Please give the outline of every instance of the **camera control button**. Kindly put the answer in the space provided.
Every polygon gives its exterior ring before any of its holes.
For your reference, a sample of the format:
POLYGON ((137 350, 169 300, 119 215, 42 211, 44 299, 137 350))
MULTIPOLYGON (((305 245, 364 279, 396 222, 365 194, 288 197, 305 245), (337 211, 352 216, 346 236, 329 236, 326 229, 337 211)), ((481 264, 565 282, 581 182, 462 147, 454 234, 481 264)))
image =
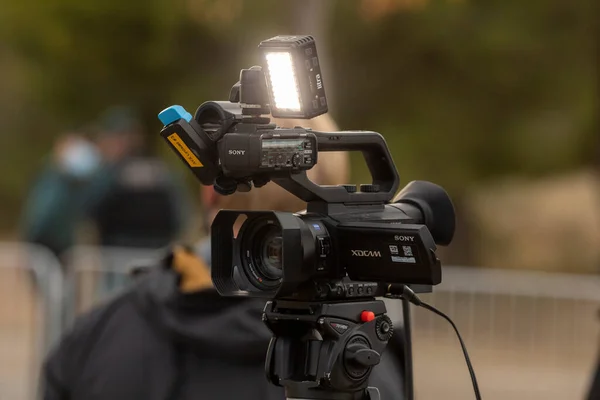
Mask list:
POLYGON ((375 319, 375 315, 374 312, 370 311, 363 311, 360 316, 361 321, 364 322, 370 322, 374 320, 375 319))
POLYGON ((295 153, 292 158, 292 165, 294 166, 298 166, 301 164, 302 160, 302 158, 300 154, 299 153, 295 153))
POLYGON ((330 254, 330 246, 329 239, 325 237, 318 237, 318 248, 320 256, 324 257, 330 254))
POLYGON ((349 193, 354 193, 358 190, 357 189, 356 185, 355 185, 343 184, 345 185, 340 185, 349 193))
POLYGON ((323 262, 317 264, 317 271, 319 271, 320 272, 325 270, 327 266, 325 261, 321 261, 323 262))
POLYGON ((375 331, 379 339, 383 341, 388 341, 392 337, 394 329, 393 328, 393 324, 391 320, 388 316, 384 315, 378 318, 376 322, 376 327, 375 331))
POLYGON ((380 189, 379 185, 375 184, 361 184, 360 186, 361 192, 375 193, 380 191, 380 189))

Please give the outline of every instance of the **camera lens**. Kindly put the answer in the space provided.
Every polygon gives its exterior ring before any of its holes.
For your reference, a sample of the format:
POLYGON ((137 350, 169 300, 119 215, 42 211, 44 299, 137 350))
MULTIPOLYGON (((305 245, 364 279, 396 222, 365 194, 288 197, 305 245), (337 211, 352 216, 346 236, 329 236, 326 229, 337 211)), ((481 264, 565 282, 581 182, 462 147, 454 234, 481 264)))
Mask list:
POLYGON ((276 221, 269 218, 253 218, 245 221, 239 235, 242 266, 242 269, 252 285, 261 290, 271 290, 276 288, 280 285, 283 274, 283 241, 282 230, 280 226, 276 221))
POLYGON ((280 228, 270 225, 261 238, 257 238, 262 241, 259 245, 261 252, 261 257, 258 264, 263 267, 264 274, 275 279, 281 278, 282 272, 283 241, 280 228))

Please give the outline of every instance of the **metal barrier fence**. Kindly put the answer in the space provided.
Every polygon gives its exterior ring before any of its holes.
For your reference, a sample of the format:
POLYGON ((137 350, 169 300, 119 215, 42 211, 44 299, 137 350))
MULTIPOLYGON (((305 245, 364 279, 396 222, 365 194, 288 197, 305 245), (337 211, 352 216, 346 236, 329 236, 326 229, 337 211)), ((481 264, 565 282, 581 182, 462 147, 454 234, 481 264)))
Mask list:
MULTIPOLYGON (((572 399, 583 398, 593 366, 597 349, 599 328, 597 314, 600 303, 600 277, 510 270, 498 270, 456 267, 445 267, 444 282, 435 288, 435 292, 421 297, 451 316, 457 324, 466 342, 479 377, 481 389, 486 399, 572 399)), ((425 310, 418 309, 413 312, 415 380, 417 398, 465 399, 471 396, 470 382, 459 345, 451 328, 445 321, 425 310)), ((77 249, 80 261, 92 254, 93 262, 72 264, 80 294, 79 310, 86 309, 96 302, 105 299, 108 294, 88 289, 97 286, 106 270, 112 275, 126 272, 123 266, 136 259, 137 255, 144 258, 153 257, 151 253, 120 249, 103 250, 101 256, 95 249, 77 249), (112 265, 105 267, 102 260, 111 260, 112 265)), ((401 320, 399 302, 388 301, 388 311, 395 321, 401 320)))
POLYGON ((74 320, 75 316, 99 303, 106 301, 126 288, 130 282, 128 275, 132 267, 136 266, 138 262, 152 262, 160 255, 160 251, 154 250, 130 248, 83 246, 79 246, 70 250, 65 257, 67 261, 67 268, 66 289, 69 294, 70 301, 65 306, 67 326, 74 320))
MULTIPOLYGON (((466 343, 478 377, 483 397, 489 399, 583 399, 587 391, 599 348, 600 322, 598 313, 600 306, 600 277, 525 271, 446 267, 442 284, 435 288, 434 293, 422 295, 421 298, 448 314, 457 325, 466 343)), ((464 399, 471 396, 472 388, 462 354, 454 332, 447 322, 427 310, 417 309, 413 312, 414 342, 415 386, 418 398, 464 399)), ((398 306, 391 306, 392 313, 398 313, 398 306)))
MULTIPOLYGON (((479 379, 483 396, 488 400, 501 399, 582 399, 590 378, 599 343, 598 309, 600 305, 600 277, 534 272, 453 267, 445 267, 444 281, 434 292, 420 297, 447 313, 457 324, 466 342, 479 379)), ((69 274, 64 285, 61 276, 46 271, 58 270, 57 261, 42 250, 32 250, 21 245, 0 245, 0 272, 3 265, 18 265, 19 272, 32 271, 40 283, 29 297, 40 300, 20 312, 25 320, 28 312, 35 313, 29 326, 30 338, 18 333, 22 323, 10 317, 5 317, 0 307, 0 323, 3 327, 0 339, 0 359, 5 359, 1 353, 4 345, 11 353, 18 350, 12 343, 17 335, 26 356, 6 353, 9 359, 24 360, 22 379, 36 379, 40 356, 57 336, 60 325, 56 321, 72 321, 75 315, 109 298, 125 288, 128 281, 126 274, 133 262, 155 258, 158 252, 135 249, 80 247, 73 249, 67 258, 69 274), (63 311, 55 303, 65 300, 63 311), (10 328, 5 335, 5 325, 10 328)), ((416 399, 463 399, 472 397, 470 383, 459 345, 451 328, 445 321, 425 310, 415 309, 413 313, 415 381, 416 399)), ((15 389, 3 392, 5 382, 13 382, 13 368, 0 369, 0 399, 33 398, 15 389)), ((388 301, 388 310, 394 320, 400 320, 400 303, 388 301)), ((5 296, 3 306, 12 312, 16 312, 13 306, 6 307, 14 297, 6 290, 1 290, 0 296, 5 296)), ((11 289, 16 286, 2 279, 0 283, 11 289)), ((30 388, 36 385, 30 381, 24 387, 30 388)), ((21 276, 26 288, 27 279, 21 276)))
POLYGON ((38 379, 41 363, 48 350, 58 339, 61 333, 63 295, 64 291, 63 286, 64 281, 60 264, 51 252, 43 247, 21 243, 0 243, 0 399, 15 400, 30 400, 36 397, 38 379))

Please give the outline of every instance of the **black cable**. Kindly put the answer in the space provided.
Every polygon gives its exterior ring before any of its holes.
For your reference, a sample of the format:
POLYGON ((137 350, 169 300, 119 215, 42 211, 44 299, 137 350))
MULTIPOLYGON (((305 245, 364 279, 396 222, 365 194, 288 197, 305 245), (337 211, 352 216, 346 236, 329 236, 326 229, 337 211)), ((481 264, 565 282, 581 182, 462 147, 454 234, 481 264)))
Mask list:
POLYGON ((405 386, 405 400, 414 400, 414 385, 412 351, 411 317, 410 312, 410 302, 404 298, 402 300, 403 327, 404 339, 404 352, 405 386))
POLYGON ((474 370, 471 363, 466 347, 460 334, 456 326, 452 320, 446 315, 442 312, 438 310, 434 307, 426 303, 421 302, 420 306, 426 309, 431 311, 440 316, 446 320, 451 324, 455 331, 459 340, 471 378, 476 399, 481 400, 481 396, 478 385, 474 370))
POLYGON ((458 337, 469 372, 473 386, 476 399, 481 400, 481 396, 475 373, 473 368, 465 345, 456 325, 454 323, 447 315, 428 304, 421 301, 411 288, 405 285, 391 285, 387 288, 391 296, 386 296, 393 298, 399 296, 403 299, 408 301, 416 305, 424 308, 440 316, 450 323, 454 329, 458 337))

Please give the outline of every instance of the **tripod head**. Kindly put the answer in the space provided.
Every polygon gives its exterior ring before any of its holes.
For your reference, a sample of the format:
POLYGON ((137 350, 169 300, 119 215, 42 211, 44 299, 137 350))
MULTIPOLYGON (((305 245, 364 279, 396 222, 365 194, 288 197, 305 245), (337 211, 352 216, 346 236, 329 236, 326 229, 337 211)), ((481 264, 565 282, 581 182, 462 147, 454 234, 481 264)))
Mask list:
POLYGON ((383 352, 393 333, 392 322, 386 314, 385 304, 380 300, 368 297, 349 301, 315 302, 280 300, 267 301, 263 314, 263 321, 273 333, 266 359, 266 372, 268 380, 273 384, 285 387, 287 399, 344 400, 379 400, 379 391, 375 388, 368 388, 368 380, 374 366, 379 364, 383 352))

